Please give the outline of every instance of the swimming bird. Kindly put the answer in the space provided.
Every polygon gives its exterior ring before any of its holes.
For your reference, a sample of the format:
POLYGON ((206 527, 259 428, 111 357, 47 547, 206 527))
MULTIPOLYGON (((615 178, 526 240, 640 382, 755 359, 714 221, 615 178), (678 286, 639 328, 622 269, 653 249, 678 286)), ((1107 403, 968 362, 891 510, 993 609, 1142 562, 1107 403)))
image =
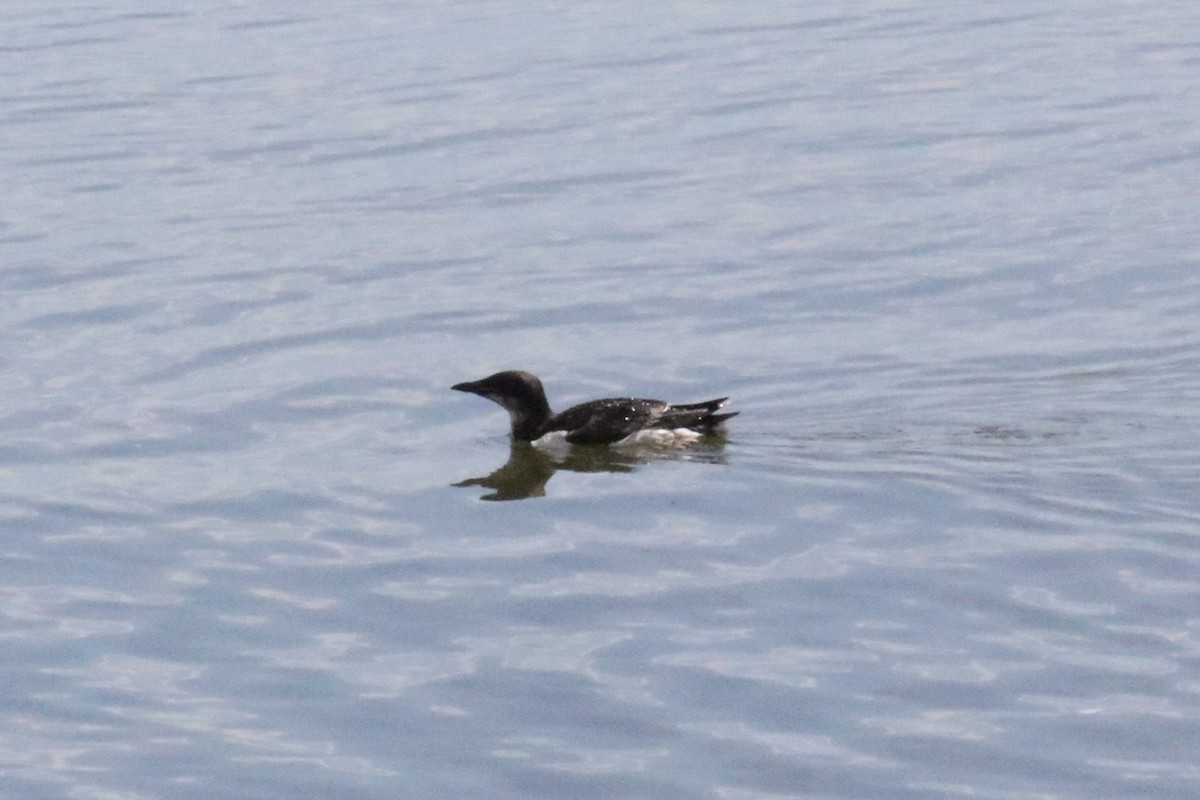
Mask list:
POLYGON ((535 376, 525 371, 502 371, 477 381, 458 383, 451 389, 475 394, 499 404, 510 413, 512 438, 529 442, 560 435, 569 443, 583 445, 604 445, 618 443, 680 444, 716 432, 725 421, 739 412, 716 413, 729 398, 722 398, 691 404, 670 404, 658 400, 634 398, 609 398, 582 403, 557 414, 551 411, 541 381, 535 376))

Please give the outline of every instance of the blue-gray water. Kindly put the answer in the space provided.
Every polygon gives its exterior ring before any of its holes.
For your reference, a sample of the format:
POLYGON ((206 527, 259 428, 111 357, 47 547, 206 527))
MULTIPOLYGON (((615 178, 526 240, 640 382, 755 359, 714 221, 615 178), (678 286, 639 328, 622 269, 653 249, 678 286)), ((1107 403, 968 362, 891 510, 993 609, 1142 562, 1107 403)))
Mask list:
POLYGON ((84 3, 12 1, 0 17, 0 537, 0 797, 135 800, 234 798, 992 798, 1194 798, 1200 795, 1200 213, 1200 7, 1186 2, 491 3, 84 3), (684 401, 731 394, 739 411, 726 440, 663 458, 583 456, 491 475, 510 458, 503 411, 447 387, 513 366, 539 373, 556 405, 624 392, 684 401))

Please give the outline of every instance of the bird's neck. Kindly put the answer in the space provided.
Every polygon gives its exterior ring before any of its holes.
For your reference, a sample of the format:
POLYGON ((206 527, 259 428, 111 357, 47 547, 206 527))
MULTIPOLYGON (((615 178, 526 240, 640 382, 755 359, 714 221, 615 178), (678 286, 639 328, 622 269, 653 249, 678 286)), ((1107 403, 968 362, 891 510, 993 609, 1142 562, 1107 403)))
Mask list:
POLYGON ((512 434, 514 438, 526 441, 533 441, 541 437, 545 432, 552 415, 549 405, 544 398, 539 398, 519 408, 509 408, 512 426, 512 434))
POLYGON ((512 424, 512 436, 516 439, 527 441, 533 441, 541 437, 544 433, 548 416, 539 418, 529 415, 521 416, 513 415, 512 424))

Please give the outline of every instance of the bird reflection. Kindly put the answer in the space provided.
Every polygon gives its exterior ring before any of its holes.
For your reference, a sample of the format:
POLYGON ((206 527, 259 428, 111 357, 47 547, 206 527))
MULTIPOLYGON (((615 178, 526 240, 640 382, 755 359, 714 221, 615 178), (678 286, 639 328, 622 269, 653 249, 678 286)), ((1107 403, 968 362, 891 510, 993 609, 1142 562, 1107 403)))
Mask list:
POLYGON ((557 471, 627 473, 650 461, 671 459, 724 463, 724 436, 709 436, 702 441, 685 448, 623 447, 600 447, 574 446, 559 450, 544 450, 522 440, 512 439, 508 462, 487 476, 468 479, 451 484, 456 487, 484 487, 494 491, 480 497, 484 500, 505 501, 545 496, 547 483, 557 471))

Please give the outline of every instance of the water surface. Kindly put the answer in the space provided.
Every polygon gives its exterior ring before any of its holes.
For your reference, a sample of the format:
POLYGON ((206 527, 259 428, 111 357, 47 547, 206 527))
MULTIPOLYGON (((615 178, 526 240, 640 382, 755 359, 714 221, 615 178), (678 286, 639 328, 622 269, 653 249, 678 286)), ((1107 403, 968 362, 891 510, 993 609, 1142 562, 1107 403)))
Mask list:
POLYGON ((570 7, 531 3, 387 4, 367 0, 334 9, 303 3, 122 9, 67 3, 12 3, 3 20, 0 237, 0 526, 0 635, 3 639, 0 775, 5 797, 146 798, 276 797, 985 798, 1196 797, 1200 743, 1197 654, 1200 292, 1195 198, 1200 192, 1200 13, 1181 3, 1011 3, 996 8, 901 2, 570 7), (508 367, 540 374, 555 405, 624 393, 684 401, 731 394, 739 411, 726 440, 675 453, 590 454, 512 465, 503 411, 447 387, 508 367))

